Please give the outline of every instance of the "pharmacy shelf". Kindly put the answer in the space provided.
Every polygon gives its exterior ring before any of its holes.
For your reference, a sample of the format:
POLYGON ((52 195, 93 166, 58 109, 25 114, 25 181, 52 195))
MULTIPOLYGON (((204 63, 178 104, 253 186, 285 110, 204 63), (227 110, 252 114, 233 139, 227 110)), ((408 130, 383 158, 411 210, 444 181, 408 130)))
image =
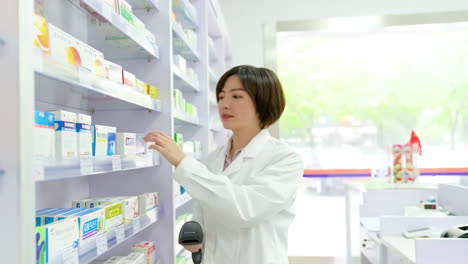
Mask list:
POLYGON ((175 202, 175 208, 177 209, 182 207, 190 201, 192 200, 192 197, 187 193, 183 193, 185 194, 176 197, 175 202))
POLYGON ((180 69, 174 65, 173 66, 173 74, 175 78, 174 79, 174 88, 181 90, 183 92, 199 92, 200 90, 199 84, 189 79, 185 73, 182 73, 180 69))
POLYGON ((122 241, 117 241, 116 233, 114 229, 106 233, 107 239, 107 246, 108 250, 104 252, 98 252, 97 247, 97 239, 92 239, 79 245, 79 264, 87 264, 92 262, 100 256, 111 250, 120 244, 131 238, 137 234, 144 231, 147 228, 158 221, 158 217, 160 213, 158 207, 150 211, 145 215, 139 217, 133 221, 129 223, 124 224, 125 233, 124 237, 122 241), (140 225, 140 229, 135 230, 136 227, 137 229, 140 225), (139 224, 135 223, 139 220, 139 224))
POLYGON ((217 39, 223 37, 223 33, 220 27, 219 22, 215 14, 214 8, 213 5, 209 4, 211 5, 208 8, 208 18, 207 16, 208 22, 208 36, 213 39, 217 39))
POLYGON ((217 108, 218 104, 216 99, 216 95, 213 93, 211 94, 210 94, 209 98, 210 106, 216 108, 217 108))
POLYGON ((198 119, 196 118, 185 117, 182 115, 176 115, 174 118, 176 128, 177 127, 184 127, 188 125, 194 127, 192 126, 200 127, 201 125, 198 119))
POLYGON ((42 181, 57 180, 61 179, 102 174, 112 172, 134 170, 158 166, 160 161, 159 153, 155 152, 153 158, 144 157, 122 158, 119 156, 93 157, 89 155, 78 158, 63 160, 59 161, 55 160, 38 160, 35 162, 34 171, 36 181, 42 181))
POLYGON ((128 2, 132 7, 132 9, 148 9, 155 8, 159 11, 159 7, 158 0, 127 0, 127 4, 128 2))
POLYGON ((172 6, 174 13, 175 13, 178 20, 185 27, 193 29, 198 29, 199 25, 197 21, 196 14, 192 12, 191 8, 193 8, 192 4, 187 0, 173 0, 172 2, 172 6))
POLYGON ((38 59, 42 58, 44 62, 39 62, 36 71, 36 98, 38 101, 60 105, 66 103, 67 107, 88 111, 92 110, 101 111, 126 110, 136 110, 145 109, 158 112, 161 112, 162 106, 161 101, 153 99, 149 96, 141 93, 125 85, 120 84, 98 76, 83 68, 74 68, 67 66, 59 65, 47 56, 42 57, 38 56, 38 59))
POLYGON ((174 54, 178 54, 182 56, 186 59, 191 61, 198 62, 200 57, 198 53, 192 45, 188 43, 188 42, 181 28, 173 25, 172 30, 174 34, 173 35, 173 46, 174 54))
POLYGON ((216 75, 213 69, 211 68, 209 68, 209 74, 210 88, 211 86, 214 91, 216 89, 216 85, 218 81, 218 77, 216 77, 216 75))
POLYGON ((212 38, 208 38, 208 42, 209 58, 210 63, 216 63, 218 60, 218 56, 216 54, 216 50, 214 42, 210 39, 212 38))
MULTIPOLYGON (((103 37, 104 34, 97 28, 100 23, 97 18, 93 20, 96 28, 94 36, 98 35, 102 37, 95 39, 97 44, 95 48, 104 52, 106 58, 117 59, 128 59, 145 58, 143 59, 154 58, 159 59, 159 47, 145 36, 136 33, 133 27, 123 18, 102 1, 96 0, 81 0, 83 4, 87 5, 92 10, 107 20, 116 32, 126 35, 133 43, 127 47, 120 48, 110 45, 110 41, 105 41, 103 37)), ((76 6, 80 6, 79 0, 69 0, 74 2, 76 6)), ((146 1, 138 1, 142 3, 146 1)), ((87 12, 84 8, 83 11, 87 12)))

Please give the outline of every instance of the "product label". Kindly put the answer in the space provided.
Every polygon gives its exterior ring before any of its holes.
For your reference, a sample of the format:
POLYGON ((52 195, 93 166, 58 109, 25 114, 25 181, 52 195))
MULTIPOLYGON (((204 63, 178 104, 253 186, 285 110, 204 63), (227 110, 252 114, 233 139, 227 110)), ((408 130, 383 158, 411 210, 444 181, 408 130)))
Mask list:
POLYGON ((136 139, 132 137, 128 137, 124 140, 127 141, 124 143, 128 146, 132 146, 136 144, 135 140, 136 139))
POLYGON ((35 111, 35 127, 43 128, 54 129, 55 115, 52 113, 39 111, 35 111))
POLYGON ((76 131, 79 132, 87 133, 91 133, 91 126, 87 124, 83 124, 79 123, 77 124, 76 125, 76 131))
POLYGON ((108 145, 107 150, 107 156, 111 156, 115 154, 115 149, 116 137, 116 133, 114 132, 108 132, 108 142, 107 140, 108 145))
POLYGON ((75 132, 76 130, 76 123, 69 122, 63 121, 55 121, 55 130, 58 131, 70 131, 75 132))
POLYGON ((107 141, 107 133, 103 132, 99 132, 101 133, 96 133, 97 141, 97 142, 102 143, 108 142, 107 141))
POLYGON ((106 220, 122 214, 122 205, 123 204, 119 203, 112 206, 107 207, 105 211, 105 218, 106 220))
POLYGON ((83 240, 90 237, 94 235, 98 232, 98 218, 95 218, 83 224, 83 240))

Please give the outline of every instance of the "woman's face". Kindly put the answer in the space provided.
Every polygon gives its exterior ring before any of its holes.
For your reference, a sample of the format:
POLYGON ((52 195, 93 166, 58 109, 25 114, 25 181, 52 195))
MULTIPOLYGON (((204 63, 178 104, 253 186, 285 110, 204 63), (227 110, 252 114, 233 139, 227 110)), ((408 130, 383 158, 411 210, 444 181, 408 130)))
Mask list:
POLYGON ((245 90, 238 75, 231 75, 226 81, 222 90, 218 96, 218 109, 224 128, 235 131, 236 130, 255 127, 256 128, 260 128, 260 121, 256 111, 254 102, 247 92, 245 90))

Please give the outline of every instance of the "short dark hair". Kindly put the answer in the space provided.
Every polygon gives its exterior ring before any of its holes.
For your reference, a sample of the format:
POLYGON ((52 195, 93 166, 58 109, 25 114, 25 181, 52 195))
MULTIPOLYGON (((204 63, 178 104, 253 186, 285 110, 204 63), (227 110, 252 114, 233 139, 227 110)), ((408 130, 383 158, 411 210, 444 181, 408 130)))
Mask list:
POLYGON ((284 110, 286 102, 280 80, 274 72, 266 68, 259 68, 247 65, 241 65, 235 67, 224 73, 218 82, 216 88, 216 98, 221 93, 227 79, 236 74, 240 79, 244 89, 247 92, 254 102, 256 110, 259 115, 261 129, 269 127, 279 119, 284 110))

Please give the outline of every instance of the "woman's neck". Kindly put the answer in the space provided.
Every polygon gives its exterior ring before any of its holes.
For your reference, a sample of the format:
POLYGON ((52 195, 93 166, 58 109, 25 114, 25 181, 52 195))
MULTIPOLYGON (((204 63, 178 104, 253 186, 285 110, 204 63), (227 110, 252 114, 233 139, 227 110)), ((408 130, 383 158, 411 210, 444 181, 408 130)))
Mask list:
POLYGON ((230 152, 231 156, 238 150, 243 148, 262 130, 259 128, 246 128, 239 130, 233 131, 232 142, 230 152))

